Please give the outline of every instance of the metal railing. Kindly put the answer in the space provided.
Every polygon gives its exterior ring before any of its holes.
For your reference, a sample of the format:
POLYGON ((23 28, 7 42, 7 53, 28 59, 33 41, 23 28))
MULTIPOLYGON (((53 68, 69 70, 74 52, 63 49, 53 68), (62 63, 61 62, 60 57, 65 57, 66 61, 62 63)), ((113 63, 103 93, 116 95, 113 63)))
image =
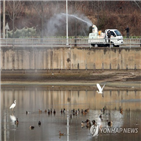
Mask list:
MULTIPOLYGON (((1 38, 0 40, 1 46, 22 46, 20 47, 25 46, 23 47, 29 46, 33 46, 31 47, 38 46, 45 46, 49 47, 47 46, 54 47, 67 47, 66 42, 66 38, 7 38, 5 39, 1 38)), ((91 40, 87 38, 69 38, 68 41, 70 47, 72 46, 87 47, 91 47, 91 44, 88 43, 88 40, 91 40)), ((124 39, 123 40, 123 45, 122 43, 121 47, 141 47, 141 38, 126 38, 124 39)), ((102 40, 101 41, 104 39, 98 39, 99 41, 102 40)), ((94 40, 96 39, 91 39, 94 40)))

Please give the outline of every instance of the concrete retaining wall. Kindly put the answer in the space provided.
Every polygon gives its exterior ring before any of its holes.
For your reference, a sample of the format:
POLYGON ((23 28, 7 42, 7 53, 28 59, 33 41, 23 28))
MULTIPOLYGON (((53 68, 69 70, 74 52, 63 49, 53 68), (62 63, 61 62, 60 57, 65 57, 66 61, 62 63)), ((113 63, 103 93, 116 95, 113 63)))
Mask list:
POLYGON ((11 70, 18 69, 69 69, 141 69, 141 48, 88 48, 61 48, 33 47, 2 47, 1 50, 1 69, 4 70, 13 69, 11 70))

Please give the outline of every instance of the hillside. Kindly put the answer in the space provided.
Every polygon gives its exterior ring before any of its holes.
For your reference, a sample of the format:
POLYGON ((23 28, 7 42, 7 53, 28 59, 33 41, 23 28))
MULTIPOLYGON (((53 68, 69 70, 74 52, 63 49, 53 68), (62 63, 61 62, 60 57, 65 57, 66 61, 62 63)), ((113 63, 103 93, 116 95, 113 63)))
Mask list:
MULTIPOLYGON (((141 5, 140 1, 136 2, 132 1, 115 1, 117 2, 111 1, 68 1, 69 21, 69 36, 87 36, 89 31, 89 27, 93 24, 97 25, 98 29, 103 31, 107 28, 115 28, 119 29, 124 36, 127 35, 125 29, 128 25, 130 29, 130 36, 141 36, 141 8, 140 10, 141 5)), ((65 8, 66 2, 55 1, 51 2, 47 1, 41 2, 33 1, 35 2, 17 2, 7 1, 6 4, 6 21, 9 24, 10 30, 14 29, 21 29, 25 27, 31 28, 32 27, 36 28, 38 36, 53 36, 57 35, 60 36, 64 36, 66 32, 66 19, 65 14, 66 10, 65 8), (13 11, 15 16, 13 17, 13 11)), ((1 6, 1 31, 3 26, 3 11, 1 6)))

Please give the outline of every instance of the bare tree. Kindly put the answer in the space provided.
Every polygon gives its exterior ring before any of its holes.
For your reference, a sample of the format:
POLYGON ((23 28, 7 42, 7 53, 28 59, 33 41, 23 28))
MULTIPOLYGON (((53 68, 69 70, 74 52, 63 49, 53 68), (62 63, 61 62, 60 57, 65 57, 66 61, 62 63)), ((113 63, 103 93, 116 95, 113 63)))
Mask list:
POLYGON ((13 1, 15 0, 11 1, 6 1, 6 16, 7 14, 12 21, 13 29, 13 39, 14 37, 15 23, 15 19, 21 17, 19 16, 23 13, 24 9, 23 11, 24 6, 24 2, 18 1, 13 1))
POLYGON ((44 14, 45 16, 44 11, 44 3, 46 2, 42 1, 31 1, 33 8, 36 10, 37 14, 39 17, 41 21, 41 30, 40 28, 41 32, 40 37, 43 38, 43 34, 44 20, 44 14))

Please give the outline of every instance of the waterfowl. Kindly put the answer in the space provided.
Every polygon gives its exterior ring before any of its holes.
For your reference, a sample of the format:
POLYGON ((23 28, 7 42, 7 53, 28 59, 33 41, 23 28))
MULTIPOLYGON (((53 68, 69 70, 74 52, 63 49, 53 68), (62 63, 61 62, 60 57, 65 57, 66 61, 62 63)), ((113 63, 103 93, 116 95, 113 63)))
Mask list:
POLYGON ((71 115, 73 114, 70 114, 70 118, 71 120, 73 116, 71 115))
POLYGON ((32 130, 36 127, 33 126, 28 127, 32 130))
POLYGON ((10 107, 11 110, 12 108, 12 112, 15 107, 16 105, 16 100, 14 100, 14 102, 10 107))
POLYGON ((96 125, 96 121, 94 120, 92 120, 92 124, 95 125, 96 125))
POLYGON ((82 111, 81 112, 84 116, 85 115, 89 112, 89 109, 86 109, 82 111), (82 113, 82 112, 83 112, 84 113, 82 113))
POLYGON ((120 108, 120 113, 123 114, 123 110, 124 109, 120 108))
POLYGON ((85 113, 89 112, 89 109, 85 109, 84 112, 87 112, 85 113))
POLYGON ((101 85, 97 83, 97 87, 99 91, 96 91, 100 94, 104 93, 103 92, 103 90, 105 86, 105 83, 103 87, 99 86, 101 85))
POLYGON ((81 122, 81 124, 84 124, 88 122, 89 120, 90 119, 86 119, 86 120, 81 122))
POLYGON ((86 119, 86 121, 82 121, 81 124, 82 129, 86 124, 87 129, 88 128, 91 127, 91 124, 89 119, 86 119))
POLYGON ((59 136, 64 136, 64 133, 61 133, 59 130, 59 136))
POLYGON ((60 112, 61 112, 62 115, 63 110, 62 112, 62 108, 60 112))
POLYGON ((41 121, 40 122, 39 120, 38 125, 41 126, 41 121))
POLYGON ((98 117, 102 120, 100 121, 103 121, 102 114, 98 117))
POLYGON ((50 110, 48 108, 48 115, 50 115, 50 110))
POLYGON ((83 109, 81 109, 81 114, 83 114, 83 109))
POLYGON ((112 123, 113 125, 112 121, 108 121, 108 126, 112 127, 112 123))
POLYGON ((42 110, 39 109, 39 113, 42 113, 42 110))
POLYGON ((51 115, 52 113, 52 108, 50 111, 51 115))
POLYGON ((98 117, 101 119, 102 119, 102 114, 98 117))
POLYGON ((63 110, 63 113, 65 113, 66 109, 65 111, 65 107, 63 110))
POLYGON ((86 127, 89 128, 91 127, 91 122, 89 120, 86 124, 86 127))
POLYGON ((79 112, 77 113, 80 113, 80 109, 76 110, 79 112))
POLYGON ((53 113, 55 116, 56 112, 55 109, 54 109, 53 113))
POLYGON ((18 125, 19 123, 18 118, 16 118, 15 124, 18 125))
POLYGON ((30 113, 29 111, 26 111, 26 115, 30 113))

